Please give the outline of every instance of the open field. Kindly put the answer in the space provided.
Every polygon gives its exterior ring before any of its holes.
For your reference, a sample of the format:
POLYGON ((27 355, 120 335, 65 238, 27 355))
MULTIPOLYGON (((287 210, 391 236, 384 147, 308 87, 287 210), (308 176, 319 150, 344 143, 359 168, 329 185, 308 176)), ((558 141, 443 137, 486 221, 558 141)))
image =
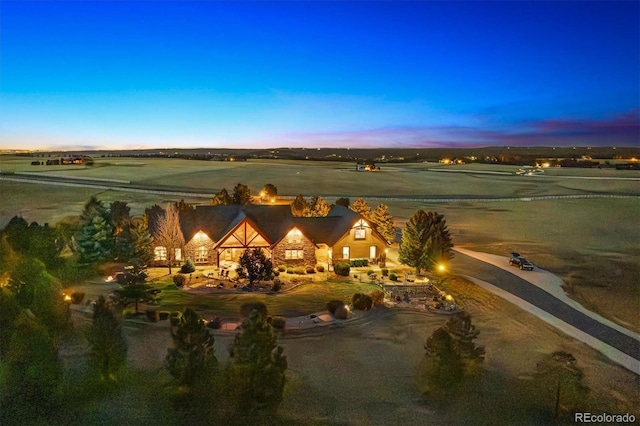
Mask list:
MULTIPOLYGON (((266 182, 276 185, 281 195, 311 195, 365 197, 373 205, 383 202, 389 205, 391 214, 401 223, 419 209, 435 210, 445 215, 456 244, 476 250, 503 255, 515 250, 524 254, 536 264, 563 277, 570 295, 587 307, 635 331, 639 331, 640 293, 640 239, 640 172, 605 169, 546 169, 543 176, 520 176, 477 172, 513 173, 520 168, 515 166, 467 165, 444 166, 432 163, 400 164, 382 164, 382 170, 376 173, 356 172, 352 163, 281 160, 252 160, 245 162, 212 162, 177 159, 146 158, 142 159, 114 158, 98 158, 93 167, 51 166, 31 166, 29 157, 0 156, 0 171, 38 171, 78 177, 126 180, 146 187, 214 193, 223 187, 230 189, 241 181, 257 192, 266 182), (562 199, 545 200, 476 202, 475 198, 520 198, 565 195, 594 195, 617 194, 633 198, 562 199), (379 201, 377 197, 459 199, 451 202, 430 203, 403 200, 379 201), (444 172, 436 170, 460 170, 471 173, 444 172)), ((68 215, 78 215, 90 194, 106 201, 123 200, 129 202, 133 214, 141 214, 146 206, 184 199, 189 202, 208 202, 204 199, 108 190, 32 184, 0 181, 0 226, 4 226, 13 215, 20 214, 29 221, 54 223, 68 215)))

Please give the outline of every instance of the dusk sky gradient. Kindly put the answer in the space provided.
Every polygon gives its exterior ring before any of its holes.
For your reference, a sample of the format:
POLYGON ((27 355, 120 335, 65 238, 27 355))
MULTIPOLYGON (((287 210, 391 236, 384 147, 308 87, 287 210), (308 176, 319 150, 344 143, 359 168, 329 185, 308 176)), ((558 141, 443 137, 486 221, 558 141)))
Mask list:
POLYGON ((211 1, 23 2, 1 1, 0 6, 0 149, 242 148, 295 147, 417 147, 515 145, 584 146, 638 146, 640 142, 640 2, 635 1, 313 2, 218 2, 211 1))

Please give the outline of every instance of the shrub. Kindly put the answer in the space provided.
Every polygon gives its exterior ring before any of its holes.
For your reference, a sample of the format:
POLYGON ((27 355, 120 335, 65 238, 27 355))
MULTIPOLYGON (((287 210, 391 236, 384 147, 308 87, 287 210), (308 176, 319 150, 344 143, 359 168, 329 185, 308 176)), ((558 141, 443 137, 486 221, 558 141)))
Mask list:
POLYGON ((207 325, 208 328, 219 329, 222 327, 222 318, 219 316, 217 316, 213 318, 207 325))
POLYGON ((327 309, 331 315, 334 315, 337 309, 341 307, 344 307, 344 302, 343 302, 339 300, 333 300, 329 302, 328 302, 326 306, 327 309))
POLYGON ((381 270, 382 276, 387 276, 389 275, 389 271, 388 268, 382 268, 381 270))
POLYGON ((71 295, 71 303, 74 304, 78 304, 82 303, 85 297, 85 293, 83 292, 73 292, 71 295))
POLYGON ((272 318, 271 325, 274 329, 279 330, 284 330, 286 325, 286 319, 280 316, 276 316, 272 318))
POLYGON ((273 273, 274 277, 278 277, 280 274, 281 273, 277 270, 273 271, 273 273))
POLYGON ((366 273, 367 275, 368 276, 373 275, 375 273, 373 269, 368 269, 366 273))
POLYGON ((352 259, 350 262, 350 266, 355 267, 363 267, 368 266, 368 259, 352 259))
POLYGON ((250 313, 255 309, 259 313, 262 318, 266 318, 268 315, 268 311, 267 307, 264 303, 260 302, 248 302, 241 305, 240 310, 240 317, 244 319, 244 318, 248 318, 250 313))
POLYGON ((305 268, 302 266, 298 266, 294 268, 294 273, 296 274, 303 275, 307 272, 305 272, 305 268))
POLYGON ((152 322, 156 322, 159 321, 159 314, 157 310, 153 309, 150 309, 146 311, 146 316, 148 320, 152 322))
POLYGON ((186 282, 187 279, 186 276, 180 273, 177 274, 173 276, 173 281, 177 288, 178 287, 179 288, 184 286, 186 282))
POLYGON ((397 281, 398 279, 398 277, 395 272, 393 272, 389 274, 389 279, 392 281, 397 281))
POLYGON ((178 311, 175 311, 171 313, 169 317, 171 325, 173 326, 177 326, 179 322, 182 317, 182 313, 178 311))
POLYGON ((334 314, 334 318, 339 319, 346 320, 348 316, 348 311, 347 309, 344 305, 337 308, 334 314))
POLYGON ((284 272, 288 269, 283 265, 279 265, 281 266, 277 266, 279 267, 277 268, 279 272, 284 272))
POLYGON ((277 278, 276 277, 273 281, 273 284, 271 288, 272 291, 277 292, 281 290, 282 286, 282 282, 277 278))
POLYGON ((334 269, 336 274, 341 276, 345 276, 345 277, 349 276, 350 269, 350 265, 344 262, 340 262, 336 264, 334 269))
POLYGON ((294 272, 294 271, 293 267, 288 267, 286 270, 287 274, 293 274, 294 272))
POLYGON ((323 265, 316 265, 316 270, 321 273, 325 271, 325 269, 323 265))
POLYGON ((385 293, 381 290, 373 290, 369 295, 372 301, 373 306, 379 306, 383 305, 385 293))
POLYGON ((187 259, 181 268, 181 272, 184 274, 191 273, 195 272, 196 268, 191 259, 187 259))
POLYGON ((352 304, 354 309, 366 311, 370 309, 373 305, 371 297, 367 295, 359 293, 356 293, 352 298, 352 304))
POLYGON ((314 267, 312 266, 307 266, 306 269, 306 273, 309 274, 314 274, 316 272, 314 267))

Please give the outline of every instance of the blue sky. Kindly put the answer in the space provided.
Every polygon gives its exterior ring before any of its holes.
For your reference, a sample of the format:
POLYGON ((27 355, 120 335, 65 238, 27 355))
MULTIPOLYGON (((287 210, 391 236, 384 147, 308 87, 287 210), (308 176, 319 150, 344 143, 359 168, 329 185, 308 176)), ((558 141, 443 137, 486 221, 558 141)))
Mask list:
POLYGON ((640 3, 635 1, 429 2, 172 2, 168 1, 112 2, 23 2, 1 1, 0 6, 0 149, 87 149, 161 147, 423 147, 509 145, 598 146, 635 146, 640 139, 640 3))

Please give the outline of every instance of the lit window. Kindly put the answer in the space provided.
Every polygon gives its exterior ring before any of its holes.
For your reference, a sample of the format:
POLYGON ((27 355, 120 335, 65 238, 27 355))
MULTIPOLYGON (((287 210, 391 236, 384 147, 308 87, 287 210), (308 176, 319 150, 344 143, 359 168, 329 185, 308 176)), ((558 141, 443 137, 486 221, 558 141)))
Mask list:
POLYGON ((208 251, 206 247, 204 246, 199 246, 195 251, 195 262, 202 263, 207 262, 208 260, 208 251))
POLYGON ((302 238, 302 232, 296 228, 292 228, 288 233, 287 236, 289 243, 293 243, 296 244, 301 242, 302 238))
POLYGON ((349 259, 350 257, 350 248, 348 246, 344 246, 342 250, 343 259, 349 259))
POLYGON ((176 248, 175 250, 174 248, 175 260, 178 261, 182 261, 182 252, 181 248, 176 248))
POLYGON ((162 246, 159 246, 154 248, 154 260, 158 261, 162 261, 167 260, 167 252, 166 248, 162 246))
POLYGON ((364 228, 356 228, 355 231, 354 238, 357 240, 362 240, 366 238, 366 232, 364 228))
POLYGON ((299 249, 292 250, 288 249, 286 250, 285 251, 285 259, 303 259, 303 250, 299 249))

